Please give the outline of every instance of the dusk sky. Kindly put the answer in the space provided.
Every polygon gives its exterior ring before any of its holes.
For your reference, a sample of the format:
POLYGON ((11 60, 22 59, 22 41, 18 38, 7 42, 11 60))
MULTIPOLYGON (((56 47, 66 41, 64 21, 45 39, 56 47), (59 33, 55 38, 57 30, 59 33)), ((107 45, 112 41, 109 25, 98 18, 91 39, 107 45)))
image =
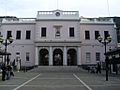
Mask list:
POLYGON ((79 16, 90 17, 101 17, 116 16, 120 16, 120 0, 0 0, 0 16, 15 16, 21 18, 35 18, 37 14, 37 11, 49 11, 59 9, 65 11, 79 11, 79 16))

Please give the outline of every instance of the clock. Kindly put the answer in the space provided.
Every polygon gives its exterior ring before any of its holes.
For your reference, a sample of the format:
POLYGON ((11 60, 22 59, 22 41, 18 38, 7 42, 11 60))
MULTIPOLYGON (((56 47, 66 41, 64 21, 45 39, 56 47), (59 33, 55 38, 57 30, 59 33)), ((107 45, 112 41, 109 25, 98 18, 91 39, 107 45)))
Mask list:
POLYGON ((60 12, 56 12, 55 14, 56 16, 60 16, 60 12))

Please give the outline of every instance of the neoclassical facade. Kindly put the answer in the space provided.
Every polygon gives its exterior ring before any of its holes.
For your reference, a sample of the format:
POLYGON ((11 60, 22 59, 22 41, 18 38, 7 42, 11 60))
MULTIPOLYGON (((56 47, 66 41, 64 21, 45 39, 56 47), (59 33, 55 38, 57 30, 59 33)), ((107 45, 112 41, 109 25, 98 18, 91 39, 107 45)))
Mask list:
MULTIPOLYGON (((117 47, 117 44, 116 31, 114 27, 114 23, 112 19, 104 18, 87 18, 79 17, 79 12, 77 11, 69 11, 55 10, 53 11, 38 11, 37 16, 36 18, 23 18, 9 17, 5 17, 1 18, 1 20, 0 31, 4 38, 11 36, 15 39, 14 40, 12 44, 8 45, 8 49, 7 51, 11 53, 10 59, 11 63, 14 60, 18 61, 17 60, 18 56, 21 60, 21 66, 36 66, 34 65, 41 66, 69 66, 78 65, 91 64, 95 64, 99 61, 100 62, 104 62, 104 46, 97 41, 97 37, 99 33, 104 39, 104 36, 110 34, 112 37, 112 41, 107 47, 107 51, 111 48, 113 49, 117 47)), ((4 45, 1 45, 2 49, 4 49, 4 45)))

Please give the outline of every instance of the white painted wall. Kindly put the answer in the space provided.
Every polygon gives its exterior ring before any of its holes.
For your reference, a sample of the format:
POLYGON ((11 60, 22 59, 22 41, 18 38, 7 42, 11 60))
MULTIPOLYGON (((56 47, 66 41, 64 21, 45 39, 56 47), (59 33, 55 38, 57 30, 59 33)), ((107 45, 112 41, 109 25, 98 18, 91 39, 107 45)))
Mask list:
POLYGON ((112 39, 111 44, 110 42, 107 46, 107 50, 108 52, 111 46, 111 49, 113 49, 117 47, 117 44, 116 31, 114 28, 114 24, 94 24, 96 23, 92 24, 94 23, 90 24, 91 23, 87 24, 87 23, 85 24, 81 23, 80 26, 80 40, 82 41, 81 45, 82 43, 81 48, 81 54, 82 54, 81 56, 82 64, 86 64, 86 54, 86 52, 90 52, 91 54, 91 61, 92 62, 88 63, 87 64, 96 64, 96 52, 100 52, 101 54, 101 62, 105 60, 105 58, 104 54, 105 50, 104 45, 103 45, 96 40, 95 39, 95 34, 94 36, 95 31, 99 31, 100 34, 103 38, 104 36, 104 31, 109 31, 109 33, 112 37, 112 39), (90 32, 90 40, 85 40, 85 30, 91 31, 90 32))
MULTIPOLYGON (((10 45, 8 47, 8 53, 9 51, 12 55, 11 56, 11 61, 13 61, 16 57, 16 52, 20 52, 20 57, 22 61, 22 65, 30 66, 35 65, 35 45, 38 45, 39 48, 43 47, 44 47, 44 44, 48 45, 49 43, 46 44, 45 42, 50 42, 52 41, 49 46, 55 46, 57 40, 57 42, 65 42, 63 43, 57 43, 57 45, 56 46, 62 48, 65 46, 70 47, 74 46, 75 47, 80 47, 81 53, 80 51, 81 64, 86 64, 86 52, 90 52, 91 54, 91 62, 87 64, 95 64, 96 62, 96 58, 95 53, 97 52, 101 52, 101 61, 104 61, 104 46, 101 44, 96 40, 95 41, 94 31, 100 31, 100 35, 103 36, 104 36, 104 31, 109 31, 109 32, 112 37, 112 42, 107 46, 107 50, 108 52, 110 46, 113 49, 118 46, 117 45, 116 31, 114 28, 114 24, 112 21, 108 22, 100 21, 101 22, 92 21, 86 20, 88 21, 81 20, 80 22, 78 12, 74 15, 73 16, 68 14, 69 17, 66 17, 67 14, 62 16, 56 17, 55 14, 58 11, 63 14, 64 11, 58 10, 54 10, 56 11, 52 11, 52 16, 47 15, 45 16, 38 15, 37 18, 32 21, 27 20, 27 22, 22 21, 22 20, 15 22, 13 21, 9 22, 3 22, 0 28, 1 33, 3 36, 3 38, 6 38, 6 33, 8 30, 12 31, 12 35, 14 39, 14 42, 10 45), (58 25, 62 26, 60 30, 60 38, 56 38, 55 35, 55 30, 54 26, 57 25, 58 25), (41 37, 41 27, 47 27, 47 32, 46 37, 41 37), (75 37, 69 37, 69 27, 74 27, 75 33, 75 37), (26 32, 26 30, 31 30, 31 39, 29 40, 25 40, 26 32), (21 34, 22 36, 21 40, 16 40, 16 32, 17 30, 21 30, 21 34), (89 30, 90 32, 90 40, 85 40, 85 30, 89 30), (25 61, 26 57, 25 57, 26 52, 30 52, 30 61, 28 62, 25 61), (66 42, 70 42, 68 44, 64 43, 66 42), (72 42, 77 42, 75 43, 72 42), (43 42, 45 43, 42 43, 43 42), (73 43, 70 43, 71 42, 73 43), (41 44, 41 47, 40 46, 41 44), (61 46, 58 46, 59 45, 61 46)), ((38 12, 39 15, 42 12, 38 12)), ((4 49, 3 45, 2 48, 4 49)))
MULTIPOLYGON (((3 25, 1 27, 1 34, 2 34, 4 39, 6 38, 7 32, 8 31, 12 31, 12 37, 14 40, 12 44, 8 45, 8 47, 7 51, 11 53, 11 54, 10 58, 12 62, 15 58, 16 60, 16 52, 20 52, 20 56, 22 64, 22 66, 27 65, 34 65, 35 55, 34 40, 34 31, 35 27, 34 23, 32 24, 26 24, 20 23, 22 24, 18 23, 14 24, 5 23, 7 24, 3 23, 3 25), (25 39, 26 35, 26 30, 30 30, 31 32, 31 38, 32 39, 28 40, 25 39), (16 31, 19 30, 21 31, 21 38, 20 40, 16 40, 16 31), (30 61, 26 61, 26 52, 30 52, 30 61)), ((4 47, 2 44, 2 49, 4 49, 4 47)))
POLYGON ((80 32, 79 27, 79 22, 77 21, 37 21, 36 26, 35 35, 36 33, 35 40, 36 41, 46 41, 44 40, 48 41, 52 41, 50 40, 55 41, 66 41, 64 40, 69 41, 79 41, 80 32), (60 36, 61 34, 60 38, 56 38, 55 35, 55 27, 54 26, 57 25, 61 25, 62 26, 60 30, 60 36), (46 27, 47 28, 47 32, 46 37, 41 37, 41 27, 46 27), (69 27, 74 27, 75 33, 75 37, 69 37, 69 27))

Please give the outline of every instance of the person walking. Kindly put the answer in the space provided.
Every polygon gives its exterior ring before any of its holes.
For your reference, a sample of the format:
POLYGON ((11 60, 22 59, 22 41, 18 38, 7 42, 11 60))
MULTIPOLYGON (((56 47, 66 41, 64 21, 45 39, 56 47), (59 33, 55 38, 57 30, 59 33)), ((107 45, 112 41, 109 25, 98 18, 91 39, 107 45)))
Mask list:
POLYGON ((4 63, 3 63, 1 67, 2 71, 2 81, 5 81, 6 71, 6 67, 4 63))
POLYGON ((7 65, 6 74, 7 75, 6 80, 9 80, 11 76, 10 74, 11 74, 12 67, 9 65, 7 65))
POLYGON ((14 78, 13 66, 11 66, 10 75, 11 76, 13 76, 14 78))
POLYGON ((96 73, 100 73, 101 75, 101 65, 102 64, 98 63, 97 64, 96 70, 97 68, 96 73))

